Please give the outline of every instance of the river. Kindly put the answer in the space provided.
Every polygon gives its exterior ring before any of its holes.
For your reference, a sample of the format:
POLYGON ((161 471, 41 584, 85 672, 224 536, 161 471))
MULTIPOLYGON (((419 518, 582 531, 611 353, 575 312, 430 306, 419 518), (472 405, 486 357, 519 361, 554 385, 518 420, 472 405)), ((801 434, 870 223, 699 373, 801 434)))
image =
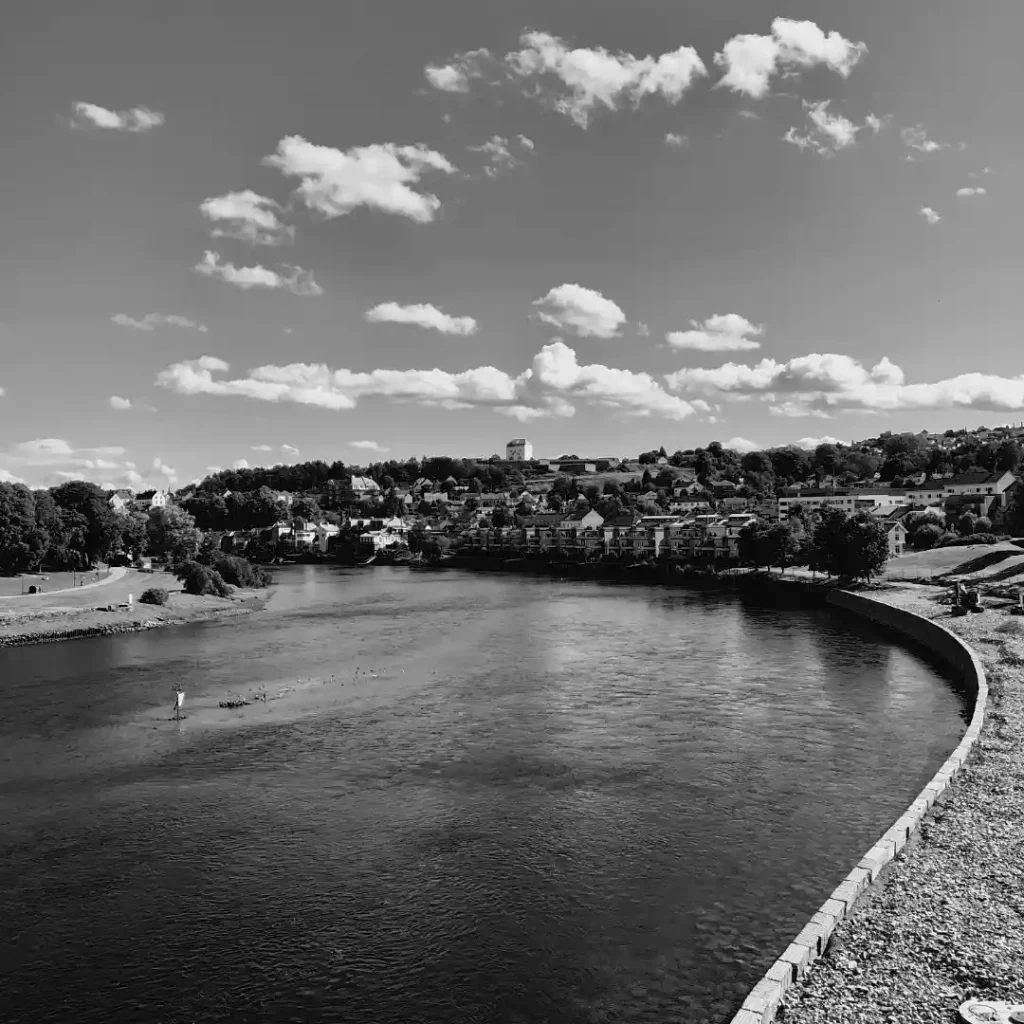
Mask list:
POLYGON ((825 611, 781 610, 725 594, 497 575, 307 566, 279 571, 266 610, 242 619, 0 651, 0 871, 4 1022, 323 1022, 335 1024, 565 1024, 724 1020, 795 932, 928 780, 963 731, 963 703, 935 668, 857 623, 825 611), (263 689, 269 699, 237 710, 220 709, 220 700, 263 689), (172 721, 173 683, 186 689, 184 721, 172 721))

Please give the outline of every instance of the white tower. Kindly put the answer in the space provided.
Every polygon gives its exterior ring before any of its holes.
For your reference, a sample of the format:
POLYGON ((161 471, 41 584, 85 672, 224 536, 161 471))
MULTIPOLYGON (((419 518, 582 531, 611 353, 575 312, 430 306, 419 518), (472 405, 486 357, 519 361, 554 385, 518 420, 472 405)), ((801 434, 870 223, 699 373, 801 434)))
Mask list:
POLYGON ((509 461, 528 461, 532 459, 533 450, 532 445, 529 441, 524 438, 510 440, 506 446, 506 459, 509 461))

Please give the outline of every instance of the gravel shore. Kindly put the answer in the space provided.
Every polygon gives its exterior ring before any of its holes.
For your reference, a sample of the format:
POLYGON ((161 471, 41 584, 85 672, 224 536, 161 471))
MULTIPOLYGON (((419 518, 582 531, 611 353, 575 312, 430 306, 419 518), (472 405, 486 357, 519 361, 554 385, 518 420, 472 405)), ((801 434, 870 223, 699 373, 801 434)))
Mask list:
POLYGON ((787 994, 778 1018, 793 1024, 875 1024, 879 1022, 949 1022, 958 1020, 957 1007, 970 997, 1024 1003, 1024 618, 1009 616, 1005 608, 989 607, 985 614, 954 618, 940 601, 946 592, 937 588, 908 586, 877 590, 871 596, 941 622, 969 643, 984 662, 990 690, 985 725, 969 759, 907 847, 856 905, 853 916, 839 924, 826 952, 803 981, 787 994))

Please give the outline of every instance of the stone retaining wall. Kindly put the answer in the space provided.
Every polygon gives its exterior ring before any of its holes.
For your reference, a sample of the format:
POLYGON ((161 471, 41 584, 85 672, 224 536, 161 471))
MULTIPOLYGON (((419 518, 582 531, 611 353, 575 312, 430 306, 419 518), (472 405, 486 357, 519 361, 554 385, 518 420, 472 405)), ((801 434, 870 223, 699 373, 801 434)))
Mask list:
POLYGON ((880 872, 903 848, 930 808, 945 791, 981 732, 988 695, 985 673, 979 659, 969 647, 943 626, 908 611, 891 606, 873 598, 838 590, 828 592, 827 604, 884 626, 928 649, 953 669, 976 699, 972 720, 958 746, 906 811, 867 853, 824 903, 752 990, 731 1024, 769 1024, 775 1017, 786 991, 801 978, 824 951, 837 923, 851 913, 857 899, 877 878, 880 872))

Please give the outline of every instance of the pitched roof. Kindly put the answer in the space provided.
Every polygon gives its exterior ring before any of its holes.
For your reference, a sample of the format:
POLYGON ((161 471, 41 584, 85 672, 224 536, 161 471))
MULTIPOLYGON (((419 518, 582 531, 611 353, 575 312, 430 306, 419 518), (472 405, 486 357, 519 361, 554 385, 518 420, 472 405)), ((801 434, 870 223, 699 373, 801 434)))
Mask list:
POLYGON ((630 527, 636 522, 638 517, 631 513, 621 513, 604 520, 603 526, 608 527, 630 527))

